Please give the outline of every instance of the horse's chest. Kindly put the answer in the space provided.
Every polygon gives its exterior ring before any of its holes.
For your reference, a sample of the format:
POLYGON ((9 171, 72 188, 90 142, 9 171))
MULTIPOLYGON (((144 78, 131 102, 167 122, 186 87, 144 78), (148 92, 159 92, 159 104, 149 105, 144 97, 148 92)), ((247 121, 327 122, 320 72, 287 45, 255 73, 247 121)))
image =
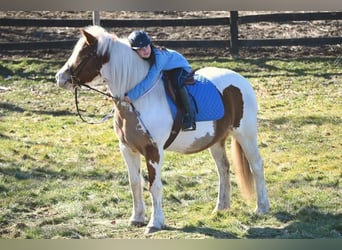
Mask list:
POLYGON ((115 111, 114 120, 114 128, 119 140, 135 151, 139 151, 140 153, 144 152, 147 146, 154 144, 152 140, 143 127, 139 120, 137 116, 134 112, 128 110, 122 111, 115 111))

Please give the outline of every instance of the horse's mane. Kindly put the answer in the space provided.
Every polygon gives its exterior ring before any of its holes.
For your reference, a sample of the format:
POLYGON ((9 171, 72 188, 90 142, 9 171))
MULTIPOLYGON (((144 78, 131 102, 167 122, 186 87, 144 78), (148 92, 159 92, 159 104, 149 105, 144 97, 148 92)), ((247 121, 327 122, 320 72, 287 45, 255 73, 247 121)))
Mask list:
POLYGON ((98 40, 98 49, 97 54, 102 55, 109 53, 110 58, 109 65, 103 68, 102 74, 109 80, 108 83, 112 92, 120 96, 132 88, 145 77, 149 69, 149 64, 138 56, 131 48, 127 38, 120 38, 115 34, 110 34, 103 28, 99 26, 88 26, 86 31, 95 36, 98 40))

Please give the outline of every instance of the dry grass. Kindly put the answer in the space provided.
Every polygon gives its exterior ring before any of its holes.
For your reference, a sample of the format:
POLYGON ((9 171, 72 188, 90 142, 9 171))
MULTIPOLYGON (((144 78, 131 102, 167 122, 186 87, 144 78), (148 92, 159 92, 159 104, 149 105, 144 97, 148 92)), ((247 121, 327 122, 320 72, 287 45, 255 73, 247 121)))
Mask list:
MULTIPOLYGON (((163 198, 167 229, 149 236, 143 235, 143 229, 129 226, 128 221, 132 204, 128 183, 127 172, 118 148, 117 140, 112 130, 111 122, 94 126, 81 123, 75 114, 72 94, 54 86, 54 75, 65 59, 4 58, 0 63, 0 85, 7 89, 0 93, 0 238, 206 238, 341 238, 342 231, 341 218, 341 173, 340 169, 342 145, 341 130, 341 62, 338 57, 285 59, 267 58, 233 60, 221 57, 211 58, 191 58, 191 64, 195 67, 206 65, 229 67, 241 73, 250 79, 256 91, 259 102, 259 146, 265 162, 265 172, 271 205, 271 212, 264 216, 254 215, 253 206, 243 200, 237 188, 233 170, 232 175, 232 208, 229 212, 210 215, 216 201, 217 177, 213 161, 207 151, 194 155, 166 154, 163 172, 164 193, 163 198)), ((96 107, 105 112, 112 107, 107 101, 95 94, 85 104, 96 107)), ((148 213, 150 209, 149 193, 145 190, 148 213)), ((230 151, 230 142, 226 147, 230 151)))

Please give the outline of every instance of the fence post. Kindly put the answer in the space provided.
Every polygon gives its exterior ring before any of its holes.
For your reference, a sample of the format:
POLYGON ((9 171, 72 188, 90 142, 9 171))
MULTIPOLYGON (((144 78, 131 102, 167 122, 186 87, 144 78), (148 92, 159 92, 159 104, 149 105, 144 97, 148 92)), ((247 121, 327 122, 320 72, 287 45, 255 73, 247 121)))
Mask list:
POLYGON ((100 18, 99 11, 93 11, 92 15, 93 19, 93 25, 100 25, 100 18))
POLYGON ((230 41, 231 53, 234 58, 238 57, 238 11, 230 11, 230 33, 231 37, 230 41))

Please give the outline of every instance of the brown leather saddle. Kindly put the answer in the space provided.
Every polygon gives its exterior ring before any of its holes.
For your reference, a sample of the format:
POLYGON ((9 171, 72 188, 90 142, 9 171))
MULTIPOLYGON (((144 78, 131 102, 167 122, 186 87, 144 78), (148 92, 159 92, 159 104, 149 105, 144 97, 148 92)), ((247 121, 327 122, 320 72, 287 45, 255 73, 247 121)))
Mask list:
MULTIPOLYGON (((177 111, 169 137, 165 143, 164 145, 164 149, 166 149, 175 139, 179 133, 181 129, 182 125, 182 118, 184 113, 184 109, 181 103, 180 98, 177 94, 173 86, 171 81, 172 77, 169 75, 173 73, 171 71, 164 71, 163 74, 164 85, 166 90, 166 94, 169 95, 174 102, 177 108, 177 111)), ((195 82, 194 76, 195 72, 195 71, 196 70, 192 71, 184 82, 184 84, 194 84, 195 82)))

